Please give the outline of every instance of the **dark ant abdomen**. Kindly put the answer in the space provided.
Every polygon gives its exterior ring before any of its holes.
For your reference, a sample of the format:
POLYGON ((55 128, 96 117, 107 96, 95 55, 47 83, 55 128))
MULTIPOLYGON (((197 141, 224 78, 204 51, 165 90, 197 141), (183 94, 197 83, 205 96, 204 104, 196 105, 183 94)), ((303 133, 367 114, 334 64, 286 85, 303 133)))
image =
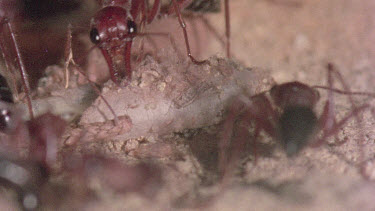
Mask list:
POLYGON ((279 136, 282 145, 286 151, 287 155, 290 156, 296 155, 308 142, 310 138, 314 133, 314 132, 317 127, 318 120, 315 114, 311 108, 299 106, 293 107, 287 107, 284 111, 280 117, 279 122, 279 136))

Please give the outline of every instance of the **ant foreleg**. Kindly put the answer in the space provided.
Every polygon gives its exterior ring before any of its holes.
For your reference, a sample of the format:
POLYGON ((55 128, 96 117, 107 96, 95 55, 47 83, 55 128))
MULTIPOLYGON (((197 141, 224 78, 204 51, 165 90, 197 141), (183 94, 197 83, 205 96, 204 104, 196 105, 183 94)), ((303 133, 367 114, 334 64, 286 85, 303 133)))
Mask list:
POLYGON ((174 51, 178 54, 178 58, 182 57, 181 56, 181 52, 178 49, 176 43, 176 42, 171 34, 167 33, 159 32, 161 33, 155 32, 148 32, 146 33, 140 33, 136 35, 141 36, 146 36, 147 40, 148 38, 150 42, 156 49, 156 44, 152 44, 154 43, 150 37, 148 36, 161 36, 168 37, 169 40, 174 51))
POLYGON ((65 74, 65 88, 67 88, 69 87, 69 83, 70 73, 68 69, 70 63, 74 64, 75 66, 75 63, 73 59, 72 44, 72 32, 71 30, 72 26, 70 23, 68 26, 67 39, 67 43, 65 47, 65 53, 64 51, 65 60, 64 64, 65 74))
POLYGON ((227 57, 229 58, 231 57, 230 50, 230 19, 229 4, 229 0, 224 0, 225 14, 225 20, 226 36, 226 49, 227 57))
POLYGON ((101 98, 108 108, 113 115, 114 117, 114 125, 117 126, 119 125, 119 121, 117 116, 113 109, 108 102, 101 93, 97 86, 96 86, 95 82, 91 81, 86 74, 82 71, 78 65, 74 64, 73 64, 77 71, 81 74, 88 80, 89 84, 98 95, 101 98))
MULTIPOLYGON (((6 25, 8 29, 11 36, 11 42, 16 52, 17 58, 17 62, 19 66, 19 70, 23 87, 24 92, 25 92, 30 118, 33 119, 34 117, 32 107, 30 90, 31 90, 29 83, 27 74, 26 70, 20 51, 11 22, 9 20, 3 19, 1 25, 6 25)), ((5 66, 9 67, 10 65, 8 64, 5 66)), ((7 59, 5 58, 4 58, 6 62, 7 63, 7 59)), ((4 45, 2 44, 2 49, 4 45)))
MULTIPOLYGON (((225 31, 226 29, 225 36, 225 42, 226 54, 229 59, 231 57, 230 48, 230 33, 231 35, 230 28, 230 17, 229 4, 229 0, 224 0, 224 6, 225 26, 225 31)), ((194 0, 182 0, 178 2, 177 1, 177 6, 181 9, 188 7, 193 1, 194 0)), ((217 35, 216 31, 214 30, 213 29, 211 25, 210 24, 209 25, 207 20, 202 18, 203 22, 210 31, 217 35)), ((176 6, 175 6, 168 11, 168 15, 171 15, 174 11, 180 12, 180 10, 176 10, 176 6)), ((221 38, 217 36, 219 41, 223 41, 222 40, 221 38)), ((172 0, 172 2, 175 2, 175 0, 172 0)), ((180 24, 181 26, 181 21, 180 24)))
POLYGON ((179 23, 183 31, 183 33, 185 41, 186 48, 188 57, 190 58, 192 62, 199 65, 200 64, 210 63, 209 62, 208 60, 204 60, 200 61, 195 59, 192 55, 191 53, 190 46, 189 42, 186 28, 186 24, 181 14, 179 5, 178 4, 176 1, 177 0, 172 0, 173 6, 175 11, 178 18, 179 23))
POLYGON ((67 44, 65 50, 65 58, 66 58, 64 66, 65 66, 66 76, 66 87, 67 89, 69 78, 69 71, 68 69, 70 65, 73 65, 79 73, 83 75, 88 81, 90 85, 98 95, 99 96, 101 97, 103 101, 107 106, 111 113, 113 114, 114 118, 114 124, 117 126, 119 123, 118 118, 114 111, 108 102, 103 96, 100 92, 100 90, 96 87, 95 82, 91 81, 86 75, 75 62, 73 58, 72 51, 71 38, 72 40, 71 30, 71 26, 69 25, 68 29, 67 44))
MULTIPOLYGON (((312 147, 318 147, 324 143, 326 138, 330 137, 329 136, 337 134, 342 127, 354 116, 356 116, 361 112, 370 107, 368 106, 370 105, 366 104, 359 107, 357 107, 354 109, 342 119, 337 123, 333 125, 330 129, 331 130, 324 130, 324 132, 321 138, 319 138, 316 142, 312 144, 312 147)), ((322 118, 324 118, 323 115, 324 115, 323 113, 322 118)), ((341 141, 340 144, 342 144, 341 141)))
MULTIPOLYGON (((360 113, 370 108, 370 105, 365 103, 359 106, 356 106, 352 95, 360 95, 374 97, 375 95, 372 93, 358 92, 352 92, 340 73, 336 69, 330 62, 327 66, 327 79, 328 87, 318 86, 314 86, 314 88, 320 88, 328 90, 328 99, 324 107, 324 109, 320 119, 320 126, 323 130, 323 134, 321 138, 317 142, 313 144, 314 147, 320 145, 325 142, 324 140, 330 136, 333 135, 337 136, 339 129, 343 127, 348 121, 354 117, 357 124, 357 128, 359 128, 359 144, 360 152, 359 159, 361 162, 360 172, 364 177, 368 177, 365 172, 363 163, 365 155, 364 154, 364 150, 365 138, 363 133, 361 130, 363 127, 363 122, 360 117, 360 113), (335 92, 341 94, 347 95, 352 109, 350 113, 349 113, 338 122, 336 120, 335 114, 333 108, 334 104, 333 93, 335 92), (333 74, 334 74, 342 86, 344 90, 343 91, 339 90, 333 88, 333 74)), ((337 142, 336 140, 335 145, 341 145, 346 141, 337 142)))

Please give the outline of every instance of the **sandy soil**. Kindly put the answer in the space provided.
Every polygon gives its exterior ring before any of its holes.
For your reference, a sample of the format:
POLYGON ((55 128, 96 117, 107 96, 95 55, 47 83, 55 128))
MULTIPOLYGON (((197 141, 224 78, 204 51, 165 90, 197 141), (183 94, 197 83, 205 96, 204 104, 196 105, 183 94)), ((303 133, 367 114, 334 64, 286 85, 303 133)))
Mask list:
MULTIPOLYGON (((141 191, 124 184, 125 190, 99 180, 106 174, 111 175, 112 169, 100 171, 87 176, 86 181, 81 184, 65 174, 56 174, 44 189, 45 209, 54 207, 99 210, 107 209, 116 210, 273 210, 374 210, 375 181, 375 142, 374 120, 369 111, 360 116, 364 120, 362 126, 353 120, 338 131, 338 140, 347 142, 339 146, 326 145, 316 148, 307 147, 296 157, 288 158, 277 142, 265 134, 259 136, 257 163, 254 163, 254 155, 251 143, 243 149, 244 153, 239 162, 234 164, 233 171, 221 182, 218 167, 219 142, 225 132, 221 123, 234 96, 255 94, 270 88, 274 82, 279 83, 297 80, 310 85, 326 85, 327 75, 326 66, 328 62, 334 63, 352 90, 374 92, 375 71, 375 50, 373 46, 375 39, 375 3, 370 0, 357 1, 353 0, 234 0, 230 2, 231 20, 231 40, 233 61, 219 58, 225 56, 222 44, 203 26, 199 19, 187 20, 194 55, 200 58, 210 58, 211 65, 196 66, 185 60, 184 51, 179 52, 182 59, 171 53, 169 42, 165 40, 157 41, 160 51, 133 65, 135 69, 132 82, 129 87, 122 89, 107 81, 102 92, 120 118, 120 126, 115 127, 109 119, 113 118, 99 97, 85 112, 80 120, 71 124, 61 139, 61 157, 77 154, 96 153, 120 160, 125 165, 135 165, 140 162, 146 162, 159 167, 162 180, 141 191), (54 186, 66 186, 67 196, 59 199, 47 196, 62 190, 54 186), (83 186, 91 194, 77 190, 83 186), (358 143, 364 134, 363 147, 358 143), (228 94, 225 90, 236 90, 228 94), (364 168, 364 173, 360 174, 360 168, 364 168)), ((172 34, 182 34, 175 19, 163 19, 150 25, 148 31, 158 31, 165 29, 172 34)), ((352 110, 347 96, 335 95, 335 108, 339 119, 352 110)), ((223 14, 211 14, 206 16, 213 27, 222 35, 224 30, 223 14)), ((98 77, 95 73, 99 68, 91 65, 90 61, 103 63, 102 55, 94 53, 88 63, 88 71, 92 74, 91 79, 98 77)), ((320 90, 321 100, 316 109, 319 115, 327 98, 326 91, 320 90)), ((374 104, 372 99, 356 96, 354 102, 374 104)), ((176 39, 179 49, 184 49, 183 40, 176 39)), ((76 98, 67 97, 65 101, 76 98)))

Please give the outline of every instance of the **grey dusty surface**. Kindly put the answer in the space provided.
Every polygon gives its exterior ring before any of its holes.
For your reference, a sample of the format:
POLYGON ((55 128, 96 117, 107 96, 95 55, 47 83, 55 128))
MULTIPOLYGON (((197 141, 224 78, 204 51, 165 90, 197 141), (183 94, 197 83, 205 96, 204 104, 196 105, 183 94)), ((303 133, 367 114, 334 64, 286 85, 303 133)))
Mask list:
MULTIPOLYGON (((123 139, 136 138, 142 136, 157 136, 181 131, 185 129, 196 128, 218 124, 223 118, 226 108, 233 98, 242 95, 250 96, 268 90, 275 83, 266 71, 259 68, 245 68, 234 62, 224 59, 214 57, 209 59, 210 64, 198 66, 187 62, 181 62, 171 54, 167 62, 162 61, 160 64, 147 56, 134 74, 130 85, 124 88, 119 87, 111 82, 106 83, 102 93, 105 98, 119 117, 126 116, 131 120, 131 130, 116 138, 123 139)), ((80 124, 84 126, 91 123, 113 120, 113 115, 99 98, 93 105, 83 113, 80 124)))

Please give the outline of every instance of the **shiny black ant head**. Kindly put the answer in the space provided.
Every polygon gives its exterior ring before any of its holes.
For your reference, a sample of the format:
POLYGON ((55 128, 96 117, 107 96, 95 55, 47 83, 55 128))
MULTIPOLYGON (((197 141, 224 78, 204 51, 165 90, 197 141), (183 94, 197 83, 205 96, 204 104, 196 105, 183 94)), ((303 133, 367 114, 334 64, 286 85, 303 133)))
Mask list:
POLYGON ((133 39, 137 32, 137 28, 136 24, 124 8, 116 6, 109 6, 102 9, 93 17, 91 25, 90 38, 92 42, 100 47, 112 47, 121 45, 125 42, 130 41, 133 39))
POLYGON ((282 109, 292 106, 297 106, 306 107, 311 109, 314 108, 320 97, 319 92, 307 85, 299 82, 290 82, 282 84, 273 86, 271 90, 270 89, 270 94, 272 98, 276 105, 282 109))
POLYGON ((288 157, 296 155, 309 141, 315 132, 317 128, 318 122, 317 118, 315 114, 311 108, 300 106, 292 106, 284 109, 278 123, 278 132, 281 143, 286 152, 288 157))

